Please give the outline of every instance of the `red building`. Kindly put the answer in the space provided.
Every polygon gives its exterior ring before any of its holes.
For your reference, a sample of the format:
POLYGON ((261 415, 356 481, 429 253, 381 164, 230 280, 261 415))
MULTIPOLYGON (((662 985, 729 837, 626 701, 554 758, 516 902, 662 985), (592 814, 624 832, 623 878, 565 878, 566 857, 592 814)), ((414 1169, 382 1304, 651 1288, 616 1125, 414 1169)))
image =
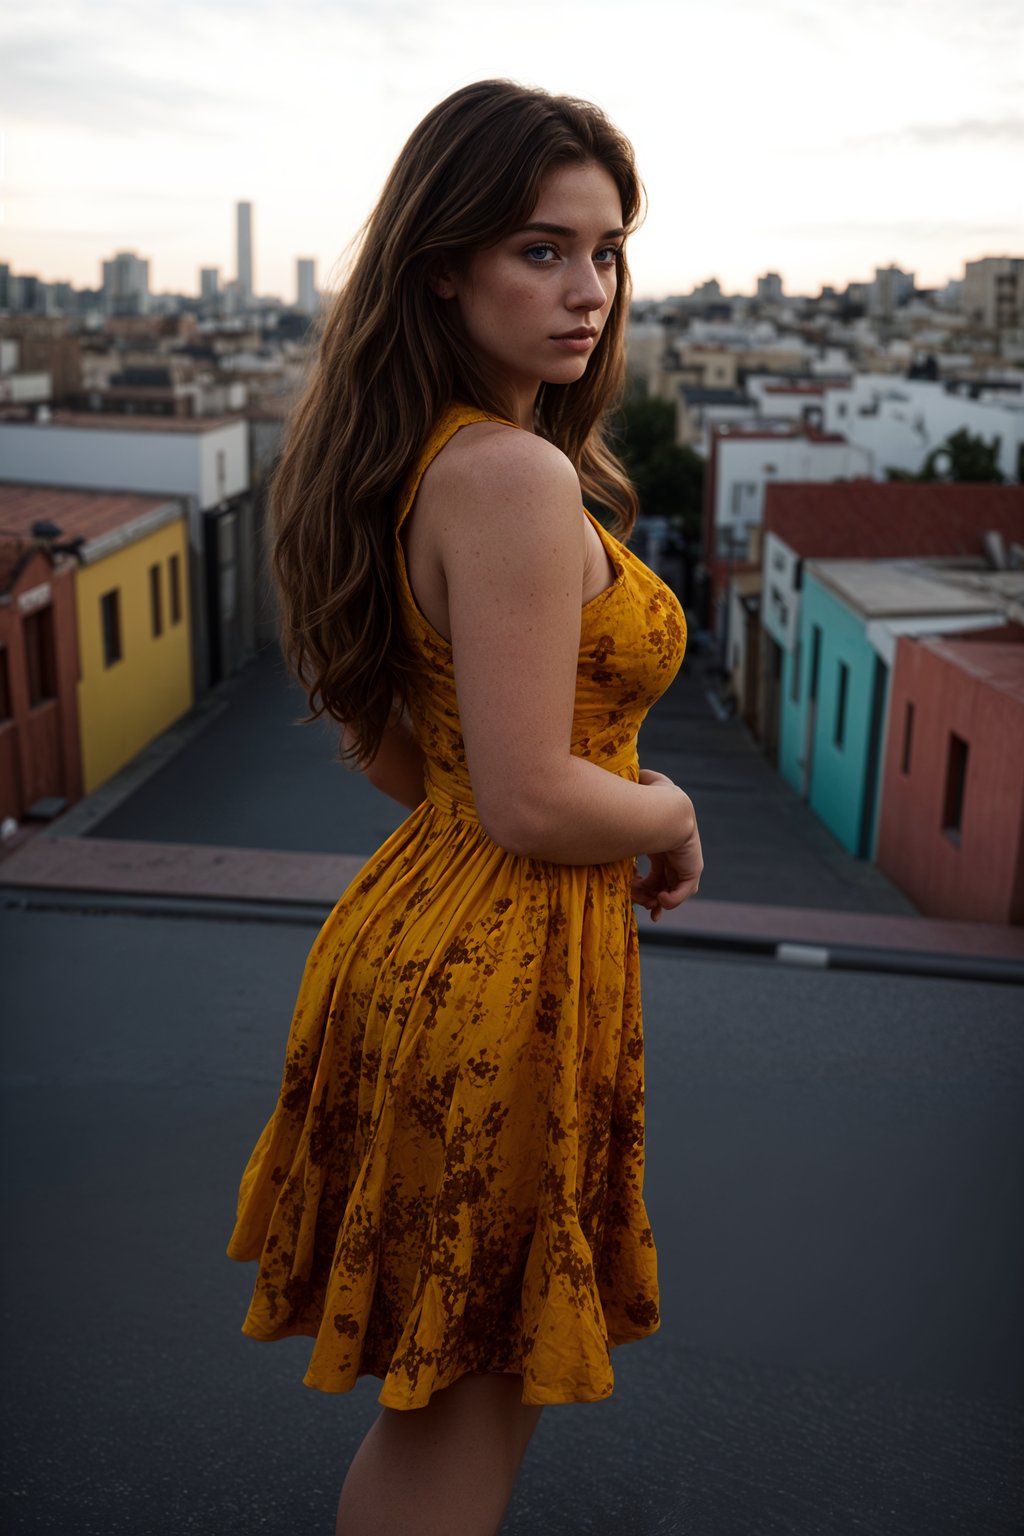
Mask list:
POLYGON ((55 812, 62 801, 75 802, 82 794, 77 705, 78 658, 73 556, 52 553, 43 540, 0 534, 0 820, 9 817, 21 820, 42 802, 53 801, 48 811, 55 812))
POLYGON ((1024 487, 1018 484, 880 482, 865 478, 825 483, 776 483, 766 488, 763 530, 763 577, 755 733, 774 762, 778 751, 780 709, 785 675, 791 676, 798 637, 803 566, 805 559, 942 559, 994 569, 1001 545, 1007 562, 1014 545, 1024 544, 1024 487))
POLYGON ((999 923, 1024 923, 1024 625, 1012 624, 953 637, 916 639, 905 635, 898 641, 893 673, 876 862, 926 915, 999 923))

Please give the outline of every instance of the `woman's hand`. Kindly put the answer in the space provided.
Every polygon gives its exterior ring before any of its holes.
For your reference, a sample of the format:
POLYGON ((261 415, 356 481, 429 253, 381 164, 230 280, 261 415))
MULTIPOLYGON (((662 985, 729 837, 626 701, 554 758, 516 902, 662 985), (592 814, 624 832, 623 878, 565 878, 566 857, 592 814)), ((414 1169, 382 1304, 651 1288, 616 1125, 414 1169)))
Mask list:
MULTIPOLYGON (((632 901, 650 912, 653 921, 658 921, 663 911, 675 908, 698 891, 703 862, 699 832, 694 818, 692 832, 679 844, 669 849, 648 853, 650 868, 646 874, 634 873, 632 884, 632 901)), ((652 770, 640 769, 639 783, 672 785, 670 778, 652 770)))

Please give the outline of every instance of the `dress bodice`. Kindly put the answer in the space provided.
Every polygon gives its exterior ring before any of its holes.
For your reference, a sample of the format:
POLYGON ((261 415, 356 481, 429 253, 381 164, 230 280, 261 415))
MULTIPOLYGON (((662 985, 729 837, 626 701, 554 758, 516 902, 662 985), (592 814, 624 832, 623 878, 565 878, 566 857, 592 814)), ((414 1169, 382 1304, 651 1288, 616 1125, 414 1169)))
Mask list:
MULTIPOLYGON (((638 773, 637 734, 647 711, 673 680, 681 664, 687 639, 683 610, 671 589, 583 507, 601 539, 617 574, 612 584, 581 606, 581 629, 571 744, 572 753, 635 781, 638 773)), ((420 611, 409 582, 400 531, 428 465, 455 433, 465 425, 496 418, 470 407, 454 407, 445 414, 426 446, 398 501, 395 531, 395 555, 405 629, 424 666, 408 702, 414 731, 426 758, 427 797, 439 808, 467 815, 475 814, 457 703, 452 648, 420 611)))

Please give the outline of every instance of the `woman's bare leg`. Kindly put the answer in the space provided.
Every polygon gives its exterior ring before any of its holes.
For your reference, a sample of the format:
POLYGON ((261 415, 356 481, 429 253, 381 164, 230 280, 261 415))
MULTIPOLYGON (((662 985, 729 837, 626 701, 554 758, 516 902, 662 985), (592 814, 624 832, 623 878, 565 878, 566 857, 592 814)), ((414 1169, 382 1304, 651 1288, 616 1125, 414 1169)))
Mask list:
POLYGON ((433 1395, 425 1408, 406 1410, 383 1409, 356 1452, 344 1482, 338 1506, 336 1536, 496 1536, 509 1501, 519 1466, 542 1409, 521 1403, 522 1378, 518 1375, 470 1373, 433 1395))

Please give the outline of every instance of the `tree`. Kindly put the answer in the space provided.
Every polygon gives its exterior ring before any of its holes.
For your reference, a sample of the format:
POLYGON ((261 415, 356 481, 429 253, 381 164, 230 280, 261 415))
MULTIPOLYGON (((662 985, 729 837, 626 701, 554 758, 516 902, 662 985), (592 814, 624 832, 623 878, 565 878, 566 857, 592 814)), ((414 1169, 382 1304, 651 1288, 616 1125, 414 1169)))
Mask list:
POLYGON ((921 472, 917 475, 904 471, 889 469, 886 474, 890 481, 925 483, 944 481, 963 483, 1004 483, 1005 477, 996 465, 1000 439, 995 438, 990 446, 981 436, 973 436, 965 429, 961 429, 947 438, 944 443, 929 454, 921 472))
POLYGON ((638 492, 641 515, 665 518, 685 535, 696 536, 700 530, 703 506, 704 462, 699 455, 675 442, 675 408, 670 402, 646 396, 635 385, 628 394, 617 416, 616 425, 619 451, 638 492))

